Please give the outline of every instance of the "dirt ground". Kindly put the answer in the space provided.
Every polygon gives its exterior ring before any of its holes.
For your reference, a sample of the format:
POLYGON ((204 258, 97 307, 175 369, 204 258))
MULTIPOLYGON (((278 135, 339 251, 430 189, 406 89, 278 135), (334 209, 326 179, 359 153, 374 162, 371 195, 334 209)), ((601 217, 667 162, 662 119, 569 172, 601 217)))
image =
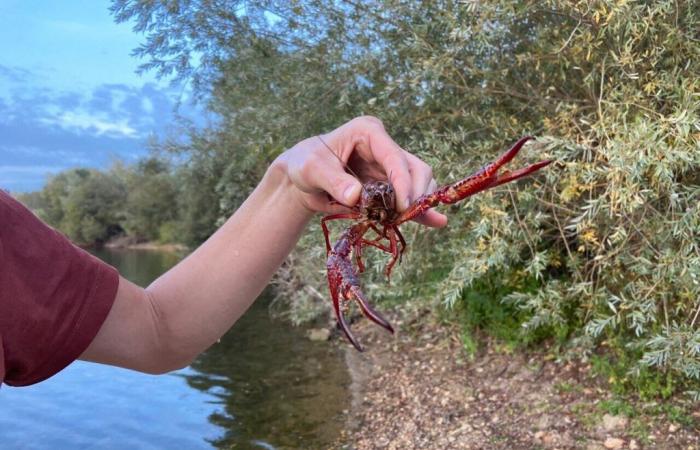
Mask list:
POLYGON ((347 426, 335 449, 530 449, 700 449, 700 408, 690 409, 686 404, 682 416, 670 417, 663 402, 626 402, 628 415, 610 409, 613 397, 604 387, 604 382, 593 377, 586 363, 557 363, 543 353, 504 354, 492 348, 485 350, 470 362, 454 337, 459 334, 434 324, 405 324, 396 314, 389 319, 402 330, 394 337, 363 319, 351 326, 366 348, 365 353, 358 353, 348 346, 346 356, 352 379, 352 405, 347 414, 347 426))

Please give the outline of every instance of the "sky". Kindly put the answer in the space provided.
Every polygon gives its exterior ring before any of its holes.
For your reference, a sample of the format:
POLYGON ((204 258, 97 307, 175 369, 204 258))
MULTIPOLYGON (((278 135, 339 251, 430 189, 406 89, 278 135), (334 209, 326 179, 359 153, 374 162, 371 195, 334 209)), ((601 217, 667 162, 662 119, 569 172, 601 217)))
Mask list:
POLYGON ((115 24, 110 14, 108 0, 77 1, 0 0, 0 188, 14 192, 24 192, 40 189, 51 174, 73 167, 107 168, 117 158, 129 163, 148 153, 147 141, 152 137, 161 137, 175 133, 175 107, 180 102, 178 114, 196 119, 197 109, 190 105, 182 87, 171 86, 169 80, 157 80, 153 74, 136 75, 136 70, 141 61, 130 54, 144 38, 133 32, 129 23, 115 24))

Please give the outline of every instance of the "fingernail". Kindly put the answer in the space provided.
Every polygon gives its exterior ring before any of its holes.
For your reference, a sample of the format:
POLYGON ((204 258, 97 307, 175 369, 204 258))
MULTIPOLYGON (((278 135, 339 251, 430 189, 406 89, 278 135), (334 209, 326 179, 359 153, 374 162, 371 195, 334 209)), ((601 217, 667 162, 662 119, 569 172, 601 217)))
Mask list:
POLYGON ((355 194, 358 189, 358 184, 351 184, 345 188, 343 195, 344 202, 348 205, 354 204, 353 203, 354 199, 356 194, 355 194))

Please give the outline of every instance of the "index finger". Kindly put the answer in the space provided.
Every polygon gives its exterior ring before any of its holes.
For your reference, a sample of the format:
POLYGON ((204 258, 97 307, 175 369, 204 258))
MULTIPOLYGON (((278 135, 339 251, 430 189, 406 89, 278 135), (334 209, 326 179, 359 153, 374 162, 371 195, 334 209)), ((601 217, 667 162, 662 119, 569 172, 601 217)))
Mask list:
POLYGON ((370 153, 376 162, 380 164, 388 176, 397 196, 397 208, 400 212, 404 210, 412 203, 412 180, 409 165, 404 150, 397 144, 393 140, 388 134, 381 123, 377 118, 373 121, 363 124, 362 131, 366 138, 366 143, 362 139, 358 144, 359 151, 366 151, 370 153), (366 148, 361 148, 366 145, 366 148))

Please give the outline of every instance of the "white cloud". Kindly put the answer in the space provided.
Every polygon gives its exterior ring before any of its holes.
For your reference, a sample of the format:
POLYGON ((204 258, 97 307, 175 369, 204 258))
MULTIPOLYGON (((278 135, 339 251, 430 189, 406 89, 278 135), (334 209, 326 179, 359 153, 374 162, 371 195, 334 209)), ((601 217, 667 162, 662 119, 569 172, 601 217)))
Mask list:
POLYGON ((134 138, 140 137, 136 129, 132 127, 127 119, 121 119, 117 120, 104 118, 97 115, 80 111, 76 112, 72 111, 66 111, 54 117, 41 119, 41 122, 51 125, 56 125, 65 130, 88 133, 99 136, 134 138))
POLYGON ((145 97, 141 100, 141 105, 143 109, 143 111, 149 114, 153 113, 154 109, 154 107, 153 103, 149 98, 145 97))

